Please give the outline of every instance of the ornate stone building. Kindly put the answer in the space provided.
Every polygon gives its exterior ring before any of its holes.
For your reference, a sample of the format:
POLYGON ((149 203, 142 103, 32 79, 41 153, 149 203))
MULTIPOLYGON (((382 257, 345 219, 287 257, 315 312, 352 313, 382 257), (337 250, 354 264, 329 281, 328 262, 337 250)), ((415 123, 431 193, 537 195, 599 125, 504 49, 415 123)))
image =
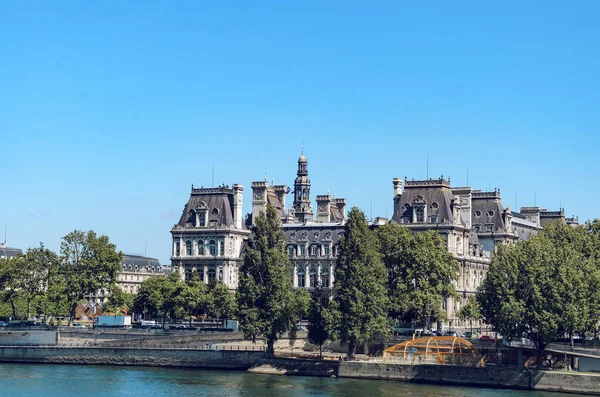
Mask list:
POLYGON ((304 288, 311 289, 319 285, 328 288, 333 287, 335 264, 337 258, 338 242, 344 231, 346 204, 346 198, 332 198, 329 194, 316 196, 317 208, 317 215, 315 220, 310 193, 311 184, 308 175, 308 162, 303 153, 298 160, 298 168, 293 191, 284 185, 270 186, 267 181, 253 182, 252 220, 254 221, 260 212, 266 210, 267 203, 273 205, 278 211, 287 240, 287 252, 293 266, 292 280, 294 288, 304 288), (286 194, 293 194, 293 203, 286 212, 286 194))
POLYGON ((193 272, 198 272, 199 277, 206 283, 212 280, 222 281, 232 290, 237 289, 238 281, 238 269, 242 259, 243 246, 250 232, 244 225, 242 211, 242 202, 243 186, 235 183, 232 188, 228 186, 220 186, 216 188, 196 188, 192 187, 190 197, 177 224, 171 230, 172 244, 171 269, 181 274, 182 279, 190 279, 193 272))
POLYGON ((2 242, 0 244, 0 258, 8 258, 19 255, 23 253, 21 249, 17 248, 12 248, 7 246, 6 243, 2 242))
POLYGON ((451 187, 450 180, 442 178, 417 181, 407 181, 403 187, 403 180, 397 178, 393 179, 394 196, 394 214, 392 220, 416 232, 434 230, 442 234, 447 242, 447 248, 458 260, 460 268, 455 286, 459 299, 448 297, 444 305, 451 327, 464 325, 456 316, 461 306, 466 303, 468 296, 474 294, 487 274, 492 255, 498 244, 511 244, 519 240, 523 240, 538 233, 546 222, 561 221, 571 224, 577 224, 577 218, 564 218, 564 210, 556 211, 541 210, 537 207, 523 207, 520 213, 512 212, 510 207, 503 207, 499 188, 489 193, 467 187, 451 187))

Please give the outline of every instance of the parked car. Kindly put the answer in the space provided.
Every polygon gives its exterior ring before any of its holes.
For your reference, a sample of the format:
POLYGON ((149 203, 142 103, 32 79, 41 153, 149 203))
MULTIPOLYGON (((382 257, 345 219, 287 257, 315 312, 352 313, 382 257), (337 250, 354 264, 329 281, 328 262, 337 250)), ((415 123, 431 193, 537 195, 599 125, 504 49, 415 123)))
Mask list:
POLYGON ((7 325, 7 323, 3 321, 0 321, 0 327, 6 327, 7 325))
POLYGON ((491 336, 487 335, 484 335, 480 336, 479 340, 484 341, 484 340, 493 341, 495 340, 495 338, 491 336))
POLYGON ((474 337, 474 333, 469 331, 466 332, 465 331, 462 337, 466 339, 470 339, 474 337))

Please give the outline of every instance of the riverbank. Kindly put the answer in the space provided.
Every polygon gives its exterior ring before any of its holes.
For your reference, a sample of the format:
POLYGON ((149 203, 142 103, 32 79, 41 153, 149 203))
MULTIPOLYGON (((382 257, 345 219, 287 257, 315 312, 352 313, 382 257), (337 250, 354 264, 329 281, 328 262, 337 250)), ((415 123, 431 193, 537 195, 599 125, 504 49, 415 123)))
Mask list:
POLYGON ((318 362, 306 360, 286 359, 261 359, 248 372, 277 375, 312 376, 379 380, 391 380, 408 382, 496 388, 573 393, 592 395, 600 395, 600 375, 587 373, 522 370, 512 367, 491 366, 482 368, 431 364, 417 365, 388 363, 373 361, 362 362, 358 361, 349 362, 341 361, 318 362))
POLYGON ((79 365, 141 366, 203 368, 246 370, 267 356, 263 350, 238 349, 234 350, 233 346, 228 350, 195 349, 137 348, 116 348, 82 347, 73 348, 59 347, 32 347, 9 346, 0 348, 0 362, 9 363, 73 364, 79 365))
POLYGON ((415 365, 374 361, 320 361, 286 358, 268 359, 264 350, 251 350, 241 346, 222 346, 217 350, 202 348, 178 348, 78 347, 70 348, 52 346, 46 347, 0 346, 0 363, 62 364, 81 365, 172 367, 237 370, 260 374, 347 378, 353 379, 390 380, 414 383, 441 384, 457 386, 469 386, 485 388, 497 388, 574 393, 600 396, 600 374, 527 370, 520 370, 515 367, 497 366, 489 366, 485 368, 430 364, 415 365))

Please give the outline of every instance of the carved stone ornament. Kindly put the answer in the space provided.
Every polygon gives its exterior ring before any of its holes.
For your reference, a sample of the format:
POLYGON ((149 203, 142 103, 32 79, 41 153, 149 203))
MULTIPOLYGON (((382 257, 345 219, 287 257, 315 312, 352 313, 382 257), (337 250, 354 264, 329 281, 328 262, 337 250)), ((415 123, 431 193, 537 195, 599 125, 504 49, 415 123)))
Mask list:
POLYGON ((263 196, 261 192, 256 192, 254 195, 254 199, 257 200, 262 200, 263 198, 263 196))
POLYGON ((321 212, 326 212, 326 206, 322 205, 321 205, 319 206, 318 207, 318 211, 321 212))

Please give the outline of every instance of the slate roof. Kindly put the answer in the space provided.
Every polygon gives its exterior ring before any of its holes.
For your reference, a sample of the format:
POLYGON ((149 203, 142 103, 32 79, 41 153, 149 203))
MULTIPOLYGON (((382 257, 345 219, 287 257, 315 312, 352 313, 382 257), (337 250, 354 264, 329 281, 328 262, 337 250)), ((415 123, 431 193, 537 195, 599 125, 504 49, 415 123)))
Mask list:
POLYGON ((481 232, 486 232, 485 225, 492 224, 493 226, 493 231, 506 231, 506 226, 502 215, 504 210, 500 197, 499 191, 489 192, 473 191, 472 196, 472 225, 481 225, 481 232))
POLYGON ((182 227, 186 227, 188 223, 195 224, 195 215, 194 211, 199 208, 207 207, 207 227, 234 227, 233 214, 233 206, 234 194, 233 190, 227 186, 221 186, 216 188, 205 188, 193 189, 189 199, 185 206, 181 217, 177 225, 182 227))
POLYGON ((0 244, 0 258, 4 257, 9 258, 23 253, 21 249, 8 247, 4 244, 2 244, 4 243, 0 244))
MULTIPOLYGON (((396 209, 392 219, 398 223, 412 222, 412 206, 414 202, 423 198, 427 204, 427 216, 438 214, 438 223, 451 223, 453 219, 451 204, 453 197, 449 182, 442 178, 434 180, 416 181, 406 181, 400 204, 396 209), (408 219, 403 222, 402 218, 408 219)), ((424 223, 428 223, 430 219, 426 219, 424 223)))
POLYGON ((324 242, 328 242, 332 244, 332 246, 339 242, 344 233, 344 224, 332 222, 328 223, 311 222, 307 224, 301 223, 283 224, 282 227, 285 233, 288 244, 306 243, 308 245, 315 243, 320 244, 324 242))

